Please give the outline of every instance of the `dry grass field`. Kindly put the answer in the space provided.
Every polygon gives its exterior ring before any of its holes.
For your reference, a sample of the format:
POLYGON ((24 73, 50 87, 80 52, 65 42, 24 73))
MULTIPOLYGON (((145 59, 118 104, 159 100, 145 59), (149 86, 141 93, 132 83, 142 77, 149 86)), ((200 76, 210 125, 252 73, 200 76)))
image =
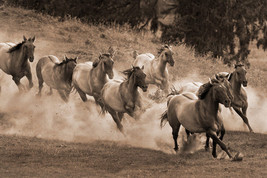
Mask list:
MULTIPOLYGON (((123 122, 125 129, 125 136, 118 132, 114 123, 109 115, 98 115, 99 108, 91 101, 83 103, 76 92, 72 93, 69 103, 64 103, 56 94, 49 96, 44 95, 41 99, 34 97, 38 89, 35 68, 37 62, 40 57, 50 54, 55 55, 62 59, 64 55, 72 57, 79 57, 78 62, 93 60, 102 52, 106 52, 109 46, 116 48, 115 63, 116 77, 120 77, 120 71, 129 68, 133 60, 132 54, 135 49, 140 53, 147 52, 155 54, 162 43, 149 32, 135 32, 127 26, 92 26, 80 23, 78 19, 67 18, 63 21, 46 15, 38 14, 32 11, 2 6, 0 10, 0 42, 21 42, 23 35, 27 37, 36 36, 35 60, 31 65, 33 74, 34 88, 29 92, 19 96, 17 89, 10 76, 0 73, 2 91, 0 97, 0 177, 254 177, 266 177, 267 173, 267 87, 267 65, 266 54, 263 50, 259 50, 252 44, 249 59, 252 67, 248 71, 248 86, 247 90, 249 99, 248 117, 255 132, 250 134, 239 117, 231 114, 225 110, 223 114, 226 128, 225 142, 231 149, 232 153, 240 152, 245 156, 242 162, 233 162, 226 158, 220 148, 216 149, 221 159, 213 159, 210 152, 203 151, 203 136, 192 137, 193 142, 185 143, 182 129, 179 140, 181 150, 177 155, 172 151, 173 145, 171 129, 168 124, 161 130, 159 126, 159 117, 166 108, 166 101, 157 103, 147 98, 147 109, 138 122, 127 116, 123 122)), ((168 66, 172 83, 177 87, 186 81, 199 81, 204 82, 216 72, 224 71, 231 72, 234 68, 223 65, 221 61, 212 59, 208 56, 204 57, 195 56, 193 50, 182 45, 173 47, 175 63, 174 67, 168 66)), ((24 85, 28 80, 23 80, 24 85)))

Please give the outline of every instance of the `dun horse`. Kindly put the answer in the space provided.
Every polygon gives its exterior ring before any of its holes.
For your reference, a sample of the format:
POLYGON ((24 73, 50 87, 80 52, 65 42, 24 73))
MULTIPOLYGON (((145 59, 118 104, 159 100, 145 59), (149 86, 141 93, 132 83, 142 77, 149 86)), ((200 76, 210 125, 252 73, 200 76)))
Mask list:
POLYGON ((132 117, 134 113, 136 105, 137 106, 142 107, 141 104, 139 93, 137 89, 138 89, 139 86, 145 93, 147 90, 147 86, 145 82, 146 75, 143 71, 143 66, 142 68, 136 67, 131 67, 133 68, 123 71, 123 72, 127 77, 128 78, 124 81, 112 80, 106 83, 103 88, 101 92, 101 99, 100 99, 104 106, 102 109, 109 112, 116 123, 118 128, 122 133, 123 131, 123 127, 121 123, 122 117, 123 119, 123 114, 126 113, 132 117))
POLYGON ((77 58, 73 59, 68 59, 67 57, 60 63, 59 59, 55 56, 51 55, 43 57, 38 61, 36 68, 36 73, 38 78, 39 86, 39 91, 37 95, 41 97, 41 93, 43 86, 44 81, 50 88, 50 94, 52 94, 52 89, 56 89, 64 101, 67 102, 72 88, 72 77, 73 71, 76 65, 76 62, 77 58))
POLYGON ((235 69, 234 72, 231 73, 229 77, 229 81, 231 84, 233 89, 234 99, 232 103, 232 106, 233 108, 236 112, 243 120, 245 124, 246 124, 250 131, 250 132, 254 132, 253 131, 249 123, 246 113, 248 107, 247 96, 246 92, 242 86, 246 87, 248 82, 247 81, 246 74, 247 72, 244 66, 244 65, 239 63, 235 65, 235 69), (240 109, 241 107, 242 111, 240 109))
MULTIPOLYGON (((217 157, 216 150, 216 144, 219 144, 222 149, 227 153, 230 158, 233 158, 226 146, 222 141, 223 135, 219 139, 216 134, 219 130, 223 129, 223 122, 219 116, 218 118, 219 103, 223 104, 226 108, 231 106, 231 98, 234 96, 229 96, 230 93, 224 83, 229 81, 210 80, 210 87, 201 95, 202 99, 195 100, 191 98, 192 93, 184 93, 173 97, 169 99, 167 112, 162 116, 161 121, 161 126, 165 119, 167 120, 172 128, 172 132, 175 145, 175 151, 178 151, 178 146, 177 141, 179 129, 181 125, 185 127, 188 131, 195 133, 200 133, 204 132, 212 138, 214 143, 213 149, 212 153, 213 157, 217 157)), ((239 159, 237 154, 233 159, 239 159)))
POLYGON ((169 83, 168 78, 169 77, 168 70, 166 66, 167 62, 168 63, 172 66, 174 66, 174 62, 173 57, 172 58, 173 53, 171 49, 168 45, 164 45, 158 52, 159 56, 157 59, 154 55, 149 53, 141 54, 137 56, 133 63, 134 66, 140 66, 138 67, 144 66, 144 72, 146 75, 146 83, 148 84, 152 84, 157 86, 167 94, 168 94, 169 87, 169 83))
POLYGON ((114 62, 111 54, 107 53, 108 54, 100 54, 99 58, 95 61, 93 63, 91 62, 82 63, 77 65, 74 70, 73 75, 73 84, 75 88, 78 92, 81 98, 84 102, 88 100, 87 99, 86 94, 93 96, 95 99, 96 103, 100 104, 98 101, 101 91, 104 85, 108 80, 107 76, 111 79, 112 79, 114 75, 113 70, 113 66, 114 62))
POLYGON ((29 88, 32 88, 33 86, 31 69, 30 65, 28 61, 33 62, 34 58, 34 51, 35 47, 33 43, 35 41, 35 37, 27 39, 25 36, 23 36, 24 40, 20 43, 16 44, 12 43, 0 43, 0 68, 6 73, 12 76, 13 81, 15 82, 21 92, 24 88, 20 82, 20 79, 25 76, 26 76, 29 82, 29 88))

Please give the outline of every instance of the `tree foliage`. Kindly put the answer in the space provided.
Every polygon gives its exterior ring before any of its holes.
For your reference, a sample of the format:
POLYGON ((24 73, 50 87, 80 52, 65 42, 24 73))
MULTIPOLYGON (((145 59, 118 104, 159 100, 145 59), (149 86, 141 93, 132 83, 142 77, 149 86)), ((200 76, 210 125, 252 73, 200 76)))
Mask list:
POLYGON ((263 46, 264 51, 267 47, 267 29, 266 25, 267 15, 267 0, 179 0, 179 5, 177 12, 179 15, 172 27, 166 28, 163 34, 163 40, 172 42, 177 41, 182 41, 187 45, 194 47, 197 53, 202 54, 206 54, 211 51, 214 57, 223 57, 225 63, 230 63, 233 61, 242 61, 249 66, 247 58, 250 52, 249 47, 250 42, 257 39, 257 47, 263 46), (238 51, 234 51, 236 38, 238 41, 238 51))
MULTIPOLYGON (((249 45, 251 41, 256 40, 258 47, 262 47, 265 51, 267 48, 267 0, 177 0, 176 18, 172 25, 164 28, 162 35, 162 40, 166 42, 182 42, 191 47, 194 47, 197 53, 203 55, 208 53, 212 53, 213 57, 221 57, 228 64, 234 61, 242 61, 249 65, 247 58, 250 52, 249 45)), ((157 15, 161 0, 75 0, 77 1, 69 0, 4 0, 9 4, 31 9, 57 16, 63 17, 67 15, 80 18, 84 22, 96 24, 101 23, 107 24, 112 23, 116 23, 123 24, 128 23, 133 27, 152 19, 152 30, 156 26, 158 18, 157 15)), ((163 4, 168 2, 165 0, 163 4)))

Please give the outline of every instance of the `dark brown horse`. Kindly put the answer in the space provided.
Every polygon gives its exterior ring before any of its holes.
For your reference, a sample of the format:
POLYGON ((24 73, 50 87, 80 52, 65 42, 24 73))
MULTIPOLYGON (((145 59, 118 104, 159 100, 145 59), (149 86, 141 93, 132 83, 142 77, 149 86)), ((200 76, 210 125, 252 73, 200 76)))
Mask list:
POLYGON ((234 72, 231 73, 229 77, 229 81, 231 84, 233 89, 234 99, 232 102, 232 106, 233 108, 236 112, 243 120, 245 124, 246 124, 250 131, 250 132, 254 132, 253 131, 249 123, 246 113, 248 107, 247 96, 246 92, 242 86, 246 87, 248 82, 247 81, 246 74, 247 72, 243 64, 239 63, 235 65, 235 69, 234 72), (242 111, 240 110, 241 108, 242 110, 242 111))
MULTIPOLYGON (((168 102, 168 107, 167 111, 162 115, 161 122, 161 126, 165 119, 167 120, 172 128, 172 132, 175 145, 175 151, 179 150, 178 149, 177 139, 180 126, 181 125, 190 132, 195 133, 200 133, 205 132, 213 139, 214 145, 212 153, 213 157, 217 157, 216 150, 216 144, 219 144, 222 149, 227 153, 230 158, 233 158, 226 146, 222 141, 222 136, 220 140, 215 133, 222 129, 223 129, 223 122, 221 118, 222 117, 218 117, 219 103, 223 104, 226 108, 231 106, 231 98, 234 96, 229 96, 230 93, 224 83, 224 82, 228 80, 223 81, 215 80, 211 80, 209 88, 201 94, 201 99, 196 100, 191 98, 192 93, 185 93, 178 95, 172 97, 168 102)), ((237 154, 234 159, 237 159, 237 154)))
POLYGON ((72 77, 73 71, 77 63, 76 62, 77 58, 72 59, 68 59, 67 56, 61 63, 59 60, 56 56, 50 55, 48 56, 42 57, 38 62, 36 68, 36 73, 38 78, 39 86, 39 91, 37 95, 41 97, 41 93, 43 86, 43 82, 45 82, 50 88, 50 94, 52 94, 52 89, 56 89, 64 101, 67 102, 72 88, 72 77))
POLYGON ((21 92, 24 88, 24 86, 20 83, 20 79, 25 76, 26 76, 29 82, 29 88, 33 88, 32 76, 30 64, 28 61, 33 62, 34 58, 34 51, 35 47, 33 43, 35 41, 35 37, 27 39, 25 36, 23 36, 24 40, 20 43, 16 44, 12 43, 0 43, 0 68, 6 73, 12 76, 13 81, 15 82, 21 92))
POLYGON ((143 71, 143 68, 135 67, 131 67, 133 68, 123 71, 123 74, 127 75, 127 79, 124 81, 112 80, 106 83, 103 88, 101 92, 101 99, 100 99, 104 106, 102 109, 109 112, 116 123, 118 128, 122 133, 123 131, 123 127, 121 123, 122 117, 123 119, 123 114, 126 113, 132 117, 133 117, 136 106, 142 107, 141 105, 140 96, 138 91, 138 87, 140 87, 145 93, 147 90, 147 85, 145 82, 146 75, 143 71))
POLYGON ((88 100, 87 99, 86 94, 87 94, 94 97, 96 102, 96 103, 101 104, 98 101, 101 91, 104 85, 108 80, 107 76, 111 79, 112 79, 114 75, 113 70, 113 66, 114 62, 112 58, 112 55, 108 53, 104 54, 100 54, 99 58, 92 62, 81 63, 76 66, 73 73, 73 84, 75 88, 78 92, 81 98, 84 102, 88 100))

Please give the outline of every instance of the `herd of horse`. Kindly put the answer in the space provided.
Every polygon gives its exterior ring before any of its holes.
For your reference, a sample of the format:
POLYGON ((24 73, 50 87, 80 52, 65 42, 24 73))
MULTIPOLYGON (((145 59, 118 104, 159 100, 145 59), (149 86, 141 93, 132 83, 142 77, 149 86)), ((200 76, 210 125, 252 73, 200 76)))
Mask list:
MULTIPOLYGON (((228 154, 230 158, 238 159, 238 154, 233 158, 222 140, 225 133, 221 111, 221 104, 226 107, 234 110, 243 120, 251 132, 253 132, 246 115, 248 105, 246 92, 243 87, 247 86, 246 70, 244 65, 240 63, 235 64, 235 69, 231 74, 223 72, 217 74, 206 83, 194 82, 186 84, 178 91, 174 88, 170 87, 169 75, 166 65, 174 66, 173 52, 170 46, 164 45, 159 49, 157 57, 150 53, 136 55, 131 67, 122 72, 126 77, 124 80, 114 79, 113 66, 114 62, 113 58, 115 53, 111 47, 107 53, 101 54, 93 62, 77 63, 77 58, 67 58, 66 56, 62 62, 56 56, 50 55, 45 56, 39 59, 36 66, 36 74, 38 79, 39 89, 37 96, 41 96, 43 83, 47 84, 50 88, 50 94, 52 94, 53 89, 57 90, 61 98, 68 103, 69 95, 74 88, 77 91, 82 101, 87 102, 87 95, 92 96, 95 100, 96 104, 100 106, 103 112, 108 112, 112 117, 116 124, 118 129, 123 133, 123 127, 121 123, 124 114, 134 117, 136 110, 143 108, 141 95, 138 89, 139 88, 146 93, 149 84, 155 85, 167 94, 167 110, 162 114, 161 121, 161 127, 166 120, 172 128, 172 133, 176 152, 178 149, 177 141, 179 129, 181 125, 185 128, 188 136, 193 133, 201 133, 205 132, 207 136, 206 147, 209 148, 209 138, 213 138, 213 148, 212 155, 216 158, 216 143, 228 154)), ((23 35, 23 41, 17 44, 11 43, 0 43, 0 67, 5 73, 11 75, 20 92, 26 89, 20 82, 21 77, 26 76, 29 82, 29 89, 33 87, 31 68, 29 62, 34 62, 34 45, 35 37, 26 39, 23 35)))

